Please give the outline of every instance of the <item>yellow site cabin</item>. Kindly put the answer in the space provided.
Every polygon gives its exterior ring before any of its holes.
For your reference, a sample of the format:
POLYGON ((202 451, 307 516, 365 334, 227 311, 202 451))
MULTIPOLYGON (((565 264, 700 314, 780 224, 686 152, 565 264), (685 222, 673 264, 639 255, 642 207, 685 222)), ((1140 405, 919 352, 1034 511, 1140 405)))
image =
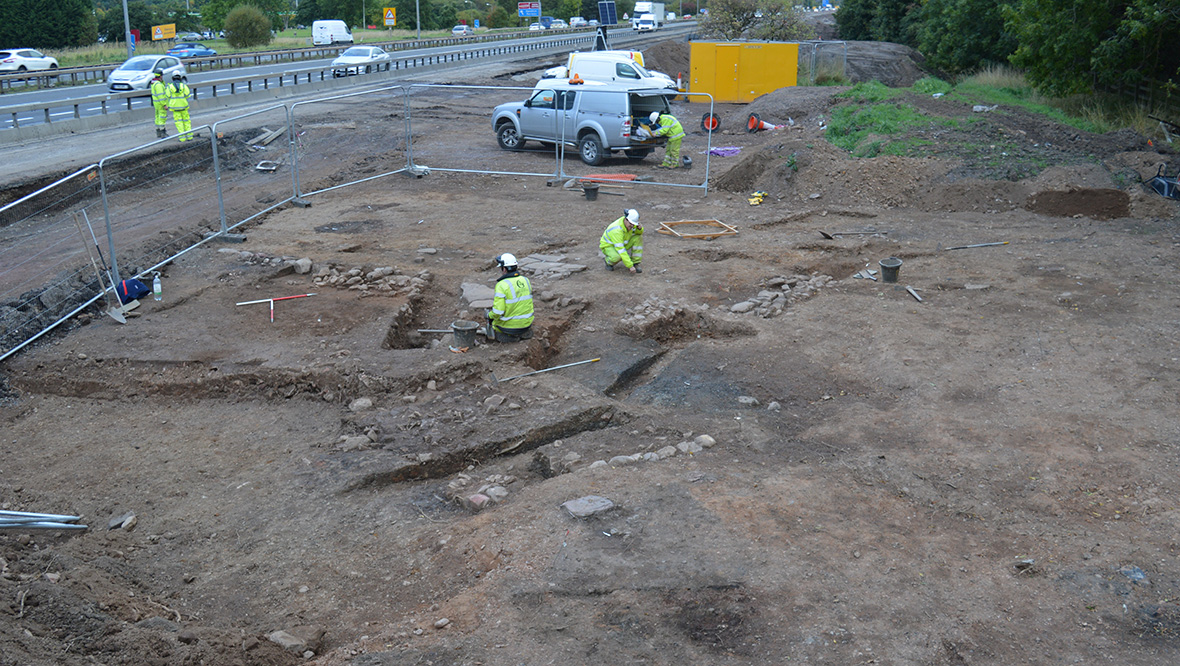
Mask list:
POLYGON ((780 42, 695 42, 690 42, 690 79, 688 88, 690 92, 711 94, 717 103, 747 103, 764 94, 784 87, 797 85, 799 44, 780 42))

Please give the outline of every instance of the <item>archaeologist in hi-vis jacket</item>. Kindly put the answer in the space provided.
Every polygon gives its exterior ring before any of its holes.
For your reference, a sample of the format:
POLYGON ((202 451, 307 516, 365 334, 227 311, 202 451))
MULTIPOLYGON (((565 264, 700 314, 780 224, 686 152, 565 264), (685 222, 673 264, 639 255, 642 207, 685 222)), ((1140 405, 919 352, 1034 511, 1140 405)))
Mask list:
POLYGON ((639 213, 634 209, 625 210, 624 215, 611 223, 602 234, 600 241, 600 250, 603 254, 607 270, 612 270, 620 262, 633 273, 642 273, 641 265, 643 249, 643 228, 639 223, 639 213))
POLYGON ((191 90, 183 80, 181 73, 173 73, 172 82, 168 85, 166 90, 168 107, 172 113, 180 143, 195 137, 186 134, 191 128, 191 124, 189 108, 189 98, 191 94, 191 90))
POLYGON ((656 168, 677 168, 681 167, 680 148, 685 133, 681 124, 674 116, 653 111, 649 118, 652 136, 664 136, 668 139, 665 148, 665 159, 656 168))
POLYGON ((500 342, 515 342, 532 338, 531 327, 534 321, 534 308, 530 281, 519 273, 517 258, 512 254, 504 253, 494 259, 501 270, 501 277, 497 280, 492 308, 488 313, 487 340, 500 342))

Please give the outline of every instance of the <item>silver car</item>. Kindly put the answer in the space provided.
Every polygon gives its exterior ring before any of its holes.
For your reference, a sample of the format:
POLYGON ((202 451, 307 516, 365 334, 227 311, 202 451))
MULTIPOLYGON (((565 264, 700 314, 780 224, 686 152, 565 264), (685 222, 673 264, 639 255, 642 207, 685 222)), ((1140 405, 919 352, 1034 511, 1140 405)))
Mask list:
POLYGON ((130 58, 107 76, 108 88, 110 92, 145 91, 149 90, 153 72, 158 69, 163 72, 163 78, 166 83, 171 82, 174 74, 180 73, 183 81, 187 82, 187 73, 184 66, 178 57, 164 55, 143 55, 130 58))
POLYGON ((363 46, 353 46, 346 50, 332 62, 332 72, 334 77, 338 77, 389 69, 391 60, 390 55, 379 47, 363 46))

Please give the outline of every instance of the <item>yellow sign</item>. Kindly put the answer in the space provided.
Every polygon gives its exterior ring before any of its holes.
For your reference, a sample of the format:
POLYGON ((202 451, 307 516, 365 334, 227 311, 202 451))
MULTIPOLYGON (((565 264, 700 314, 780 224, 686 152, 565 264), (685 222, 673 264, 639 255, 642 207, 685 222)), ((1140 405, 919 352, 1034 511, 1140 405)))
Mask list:
POLYGON ((385 26, 396 26, 396 8, 384 8, 383 13, 385 26))
POLYGON ((153 41, 176 38, 176 29, 175 24, 167 24, 163 25, 153 26, 152 31, 152 39, 153 41))

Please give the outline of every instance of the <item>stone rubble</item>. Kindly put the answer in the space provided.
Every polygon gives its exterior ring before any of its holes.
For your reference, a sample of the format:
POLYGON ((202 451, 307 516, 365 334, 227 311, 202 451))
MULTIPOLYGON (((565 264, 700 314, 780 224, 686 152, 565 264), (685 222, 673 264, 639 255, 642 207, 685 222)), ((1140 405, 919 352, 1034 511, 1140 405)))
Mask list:
POLYGON ((675 300, 668 300, 652 295, 638 305, 628 309, 616 328, 616 332, 635 338, 656 337, 657 331, 672 335, 677 329, 694 330, 704 326, 702 320, 709 307, 703 304, 695 305, 681 303, 675 300))
POLYGON ((344 267, 333 263, 319 268, 313 278, 313 284, 319 288, 332 288, 359 291, 361 296, 399 296, 404 295, 412 299, 420 295, 433 279, 432 273, 424 269, 413 275, 408 275, 391 266, 372 268, 362 266, 344 267))
POLYGON ((802 275, 772 277, 763 282, 764 289, 755 296, 744 301, 732 305, 727 308, 729 312, 739 314, 753 313, 764 318, 772 318, 781 315, 790 305, 814 296, 822 288, 835 281, 832 276, 820 274, 810 276, 802 275))
POLYGON ((567 263, 565 255, 531 254, 518 259, 520 271, 533 279, 542 280, 556 280, 568 277, 574 273, 585 271, 588 266, 579 264, 567 263))

